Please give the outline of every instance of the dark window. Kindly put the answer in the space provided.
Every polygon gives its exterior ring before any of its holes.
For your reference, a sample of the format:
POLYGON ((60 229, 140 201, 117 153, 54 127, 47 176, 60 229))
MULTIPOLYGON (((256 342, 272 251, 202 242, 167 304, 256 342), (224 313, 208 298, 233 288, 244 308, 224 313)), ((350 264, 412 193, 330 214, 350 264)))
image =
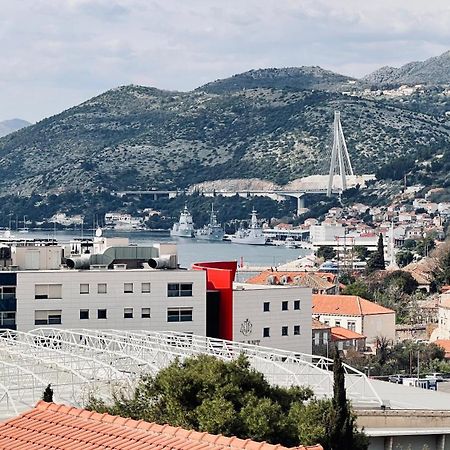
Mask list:
POLYGON ((191 283, 169 283, 168 286, 168 297, 191 297, 192 295, 192 288, 193 284, 191 283))
POLYGON ((80 312, 80 320, 87 319, 89 319, 89 309, 81 309, 80 312))
POLYGON ((193 312, 192 308, 169 308, 167 311, 167 321, 170 322, 183 322, 192 321, 193 319, 193 312))
POLYGON ((300 335, 300 325, 294 325, 294 327, 293 334, 296 335, 300 335))
POLYGON ((141 308, 141 318, 150 318, 151 316, 151 309, 147 307, 143 307, 145 308, 141 308))
POLYGON ((283 301, 282 304, 282 311, 287 311, 288 309, 288 301, 283 301))
POLYGON ((133 308, 124 308, 124 318, 133 318, 133 308))
POLYGON ((107 309, 98 309, 97 312, 97 318, 100 319, 107 319, 107 309))
POLYGON ((288 328, 287 326, 283 326, 281 330, 281 335, 284 336, 288 336, 288 328))
POLYGON ((270 310, 270 302, 264 302, 263 305, 263 311, 265 312, 269 312, 270 310))
POLYGON ((264 328, 263 329, 263 337, 270 337, 270 328, 268 327, 264 328))
POLYGON ((300 310, 300 300, 295 300, 294 303, 294 310, 300 310))
POLYGON ((49 315, 48 318, 48 323, 49 325, 54 324, 61 324, 61 315, 49 315))
POLYGON ((124 293, 133 293, 133 283, 124 283, 124 293))
POLYGON ((5 312, 0 312, 0 326, 8 326, 15 325, 15 321, 16 313, 12 311, 3 311, 5 312))

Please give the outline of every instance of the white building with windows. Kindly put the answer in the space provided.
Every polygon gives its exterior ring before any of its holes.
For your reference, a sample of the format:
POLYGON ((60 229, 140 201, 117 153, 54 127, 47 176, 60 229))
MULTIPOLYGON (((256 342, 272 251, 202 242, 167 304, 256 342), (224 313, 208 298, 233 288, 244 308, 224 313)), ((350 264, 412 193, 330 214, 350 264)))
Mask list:
POLYGON ((109 239, 98 236, 94 239, 62 245, 49 242, 18 243, 0 254, 0 327, 27 332, 38 327, 52 327, 70 329, 174 331, 256 344, 307 353, 311 353, 311 289, 283 286, 233 285, 237 262, 205 263, 195 265, 190 271, 178 268, 176 245, 166 244, 144 247, 125 245, 124 239, 109 239))
POLYGON ((284 286, 274 286, 247 284, 240 284, 235 286, 234 295, 233 326, 233 337, 235 341, 311 354, 311 289, 307 288, 284 286))

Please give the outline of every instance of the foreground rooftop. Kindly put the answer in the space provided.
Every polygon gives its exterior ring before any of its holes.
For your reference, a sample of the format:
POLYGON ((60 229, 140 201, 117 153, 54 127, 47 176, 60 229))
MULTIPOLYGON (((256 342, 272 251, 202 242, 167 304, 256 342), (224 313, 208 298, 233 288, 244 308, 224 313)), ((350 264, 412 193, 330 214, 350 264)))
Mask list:
MULTIPOLYGON (((29 450, 59 449, 64 450, 126 450, 170 449, 175 450, 218 450, 222 449, 271 450, 289 450, 283 446, 270 444, 213 434, 153 423, 99 413, 73 407, 40 401, 35 408, 7 421, 0 424, 0 449, 29 450)), ((295 450, 322 450, 320 445, 309 447, 295 447, 295 450)))

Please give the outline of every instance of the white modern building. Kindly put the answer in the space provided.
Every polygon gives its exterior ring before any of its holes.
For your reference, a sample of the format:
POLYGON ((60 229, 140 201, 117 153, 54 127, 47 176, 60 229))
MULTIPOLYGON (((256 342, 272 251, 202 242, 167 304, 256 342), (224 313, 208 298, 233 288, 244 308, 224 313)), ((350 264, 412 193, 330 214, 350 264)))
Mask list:
POLYGON ((37 327, 163 331, 172 331, 233 340, 306 353, 311 353, 311 289, 280 286, 233 285, 237 262, 196 264, 189 271, 178 267, 176 245, 168 243, 145 247, 129 245, 127 239, 105 238, 100 235, 91 240, 77 241, 59 245, 52 242, 15 242, 9 247, 5 245, 0 254, 0 327, 26 332, 37 327))

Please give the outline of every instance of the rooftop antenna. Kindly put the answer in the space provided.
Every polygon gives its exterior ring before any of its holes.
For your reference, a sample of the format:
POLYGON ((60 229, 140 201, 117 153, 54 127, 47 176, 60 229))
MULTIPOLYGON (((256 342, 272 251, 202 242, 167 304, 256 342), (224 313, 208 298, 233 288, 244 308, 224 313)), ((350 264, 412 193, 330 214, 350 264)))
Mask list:
POLYGON ((337 174, 341 177, 342 191, 346 190, 347 186, 347 179, 346 181, 347 174, 354 177, 354 174, 341 124, 340 119, 340 112, 336 110, 334 114, 333 135, 333 142, 327 191, 327 196, 331 196, 333 188, 334 175, 337 174))

